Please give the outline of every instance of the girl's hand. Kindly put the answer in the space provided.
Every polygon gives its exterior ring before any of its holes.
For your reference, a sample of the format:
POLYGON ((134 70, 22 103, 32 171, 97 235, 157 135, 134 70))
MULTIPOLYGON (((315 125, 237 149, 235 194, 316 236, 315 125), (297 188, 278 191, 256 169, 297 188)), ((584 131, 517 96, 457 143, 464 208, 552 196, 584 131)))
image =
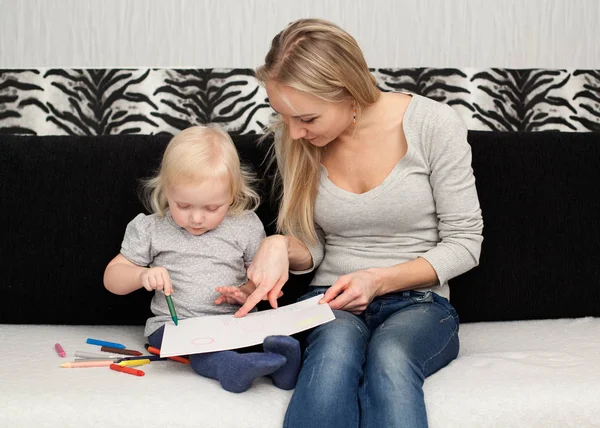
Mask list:
MULTIPOLYGON (((256 286, 253 282, 249 280, 248 282, 238 287, 234 286, 228 286, 216 287, 216 291, 222 294, 213 302, 218 305, 225 303, 242 305, 246 302, 248 298, 256 288, 256 286)), ((280 292, 278 297, 284 294, 280 292)))
POLYGON ((282 295, 281 289, 289 277, 289 264, 288 251, 286 237, 281 235, 272 235, 263 240, 247 272, 249 280, 255 284, 256 288, 247 298, 242 307, 236 312, 235 317, 243 317, 262 300, 268 299, 273 308, 277 308, 277 298, 282 295))
POLYGON ((247 299, 250 294, 243 291, 241 287, 233 286, 222 286, 214 288, 220 295, 214 300, 214 304, 219 305, 226 303, 231 304, 243 305, 247 299))
POLYGON ((346 275, 340 276, 332 286, 328 289, 319 303, 328 303, 331 309, 344 310, 353 313, 357 315, 363 312, 371 302, 379 293, 382 282, 382 280, 376 269, 368 269, 354 272, 346 275))
POLYGON ((170 277, 168 271, 163 267, 151 267, 143 270, 140 274, 140 281, 142 285, 145 289, 149 291, 156 290, 163 290, 165 295, 169 295, 172 294, 173 289, 170 277))

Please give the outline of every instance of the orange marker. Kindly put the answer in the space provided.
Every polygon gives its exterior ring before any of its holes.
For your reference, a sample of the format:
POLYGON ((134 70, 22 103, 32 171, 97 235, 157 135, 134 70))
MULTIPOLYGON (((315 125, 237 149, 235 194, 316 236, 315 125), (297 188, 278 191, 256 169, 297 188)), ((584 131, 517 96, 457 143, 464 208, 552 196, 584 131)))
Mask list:
MULTIPOLYGON (((169 359, 186 364, 189 364, 189 359, 182 357, 177 356, 174 356, 170 357, 166 357, 169 359)), ((147 346, 147 350, 151 353, 156 355, 160 355, 160 350, 151 346, 147 346)))
POLYGON ((144 376, 145 372, 134 368, 121 366, 117 364, 110 364, 110 369, 138 376, 144 376))

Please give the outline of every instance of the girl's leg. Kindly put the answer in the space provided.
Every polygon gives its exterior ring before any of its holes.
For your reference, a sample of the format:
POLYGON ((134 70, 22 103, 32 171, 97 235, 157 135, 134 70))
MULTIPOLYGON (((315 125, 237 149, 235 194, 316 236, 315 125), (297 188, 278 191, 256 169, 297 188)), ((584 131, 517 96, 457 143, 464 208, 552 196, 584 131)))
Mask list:
POLYGON ((158 329, 151 334, 147 339, 148 339, 148 344, 153 347, 159 349, 161 348, 162 341, 164 333, 164 325, 158 329))
MULTIPOLYGON (((240 353, 233 351, 216 352, 190 355, 190 364, 194 371, 202 376, 218 380, 225 390, 238 393, 246 391, 251 385, 254 379, 274 373, 286 363, 286 358, 279 353, 265 352, 258 352, 240 353)), ((148 343, 154 347, 160 349, 164 331, 164 325, 148 337, 148 343)))
POLYGON ((208 377, 219 381, 224 389, 228 391, 238 393, 246 391, 251 385, 256 378, 268 375, 274 372, 284 365, 287 359, 282 355, 268 352, 240 353, 233 351, 222 351, 216 352, 190 355, 190 364, 195 372, 205 377, 208 377))
POLYGON ((336 319, 317 327, 308 335, 303 363, 295 390, 287 410, 284 423, 284 427, 295 428, 333 427, 354 428, 359 427, 359 409, 357 392, 362 371, 369 334, 364 322, 358 317, 346 311, 334 311, 336 319))
POLYGON ((283 355, 286 359, 286 363, 280 368, 269 375, 272 379, 274 385, 281 389, 290 390, 294 388, 296 384, 301 362, 301 354, 299 341, 292 337, 276 335, 276 336, 267 336, 263 342, 264 351, 283 355))
POLYGON ((427 417, 422 386, 425 378, 448 364, 457 356, 459 348, 458 331, 458 318, 454 309, 447 300, 432 293, 405 292, 396 299, 386 299, 376 303, 377 313, 373 315, 374 329, 367 354, 363 382, 360 389, 361 415, 361 427, 407 427, 414 428, 427 427, 427 417))

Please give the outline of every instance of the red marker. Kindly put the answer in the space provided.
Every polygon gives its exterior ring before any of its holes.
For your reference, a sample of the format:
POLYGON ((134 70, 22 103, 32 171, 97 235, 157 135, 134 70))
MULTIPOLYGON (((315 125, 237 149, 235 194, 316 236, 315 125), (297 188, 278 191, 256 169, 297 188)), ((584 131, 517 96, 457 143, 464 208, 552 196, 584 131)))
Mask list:
POLYGON ((58 343, 56 343, 55 346, 55 348, 58 353, 60 357, 66 357, 66 354, 64 350, 60 344, 58 343))
POLYGON ((113 370, 122 372, 138 376, 144 376, 145 372, 141 370, 136 369, 129 367, 121 366, 117 364, 112 364, 108 367, 113 370))

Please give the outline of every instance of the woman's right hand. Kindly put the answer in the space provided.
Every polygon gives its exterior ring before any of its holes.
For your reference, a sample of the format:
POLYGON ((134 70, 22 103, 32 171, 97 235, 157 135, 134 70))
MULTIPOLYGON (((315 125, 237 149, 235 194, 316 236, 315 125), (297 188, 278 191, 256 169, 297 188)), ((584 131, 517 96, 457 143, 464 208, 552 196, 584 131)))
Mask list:
POLYGON ((240 309, 235 313, 235 317, 243 317, 262 300, 269 300, 272 308, 277 308, 277 299, 280 295, 281 290, 288 279, 289 275, 289 266, 288 245, 287 238, 282 235, 273 235, 266 238, 262 241, 256 254, 250 266, 247 271, 248 278, 256 285, 256 289, 248 297, 246 301, 240 309))
POLYGON ((167 296, 171 294, 173 289, 170 277, 168 271, 164 267, 160 267, 156 267, 148 268, 143 270, 140 274, 140 281, 142 285, 145 289, 149 291, 156 290, 163 290, 165 295, 167 296))

